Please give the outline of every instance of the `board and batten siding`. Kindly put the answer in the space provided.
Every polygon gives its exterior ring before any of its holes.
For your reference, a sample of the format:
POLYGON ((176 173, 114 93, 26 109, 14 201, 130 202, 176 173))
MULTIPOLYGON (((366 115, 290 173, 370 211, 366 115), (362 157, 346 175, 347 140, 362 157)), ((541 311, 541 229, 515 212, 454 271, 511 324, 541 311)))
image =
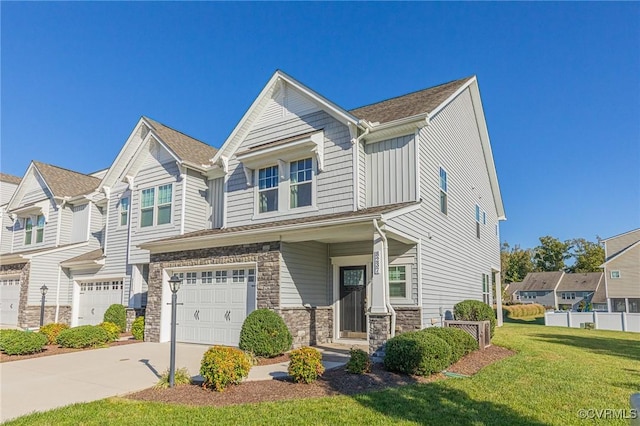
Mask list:
MULTIPOLYGON (((207 199, 208 184, 206 179, 199 173, 192 170, 188 170, 187 175, 185 213, 185 222, 184 231, 188 232, 210 228, 210 206, 207 199)), ((178 182, 175 186, 182 186, 182 182, 178 182)))
MULTIPOLYGON (((131 213, 130 217, 131 237, 129 263, 134 264, 149 263, 149 252, 136 247, 145 242, 177 235, 180 233, 180 220, 182 201, 182 184, 179 177, 180 173, 176 162, 165 158, 164 150, 160 148, 159 152, 149 153, 135 177, 135 190, 131 191, 131 213), (140 202, 143 189, 156 188, 155 197, 157 198, 158 194, 157 187, 166 184, 172 184, 172 210, 170 223, 158 226, 140 227, 140 202)), ((154 209, 154 222, 157 218, 157 209, 154 209)))
MULTIPOLYGON (((241 152, 251 147, 314 131, 324 130, 324 170, 316 175, 316 192, 315 197, 317 210, 313 211, 305 210, 299 213, 294 210, 282 212, 278 220, 349 211, 353 211, 353 162, 351 152, 352 147, 347 126, 339 122, 323 111, 319 111, 302 117, 294 117, 276 124, 252 130, 236 152, 241 152)), ((274 216, 261 218, 259 214, 254 217, 255 202, 257 197, 255 185, 248 186, 242 164, 233 156, 229 162, 229 176, 227 184, 227 226, 230 227, 272 221, 274 216)), ((264 164, 265 168, 275 164, 264 164)))
POLYGON ((211 228, 222 228, 224 221, 224 198, 224 178, 216 178, 208 181, 209 189, 210 217, 210 224, 211 228))
POLYGON ((416 186, 415 135, 412 134, 365 145, 367 163, 366 168, 366 197, 367 207, 398 203, 416 200, 416 186))
POLYGON ((364 208, 367 204, 367 176, 366 172, 367 168, 367 158, 363 142, 357 142, 358 156, 358 208, 364 208))
POLYGON ((439 308, 452 312, 454 304, 465 299, 482 300, 482 274, 488 274, 491 280, 492 268, 500 268, 500 245, 496 230, 498 220, 470 94, 468 88, 430 120, 430 124, 419 131, 421 195, 422 202, 419 209, 389 220, 391 226, 421 240, 422 248, 422 280, 423 322, 428 323, 431 318, 439 318, 439 308), (448 215, 440 213, 439 169, 442 165, 447 172, 448 186, 448 215), (476 237, 475 207, 477 203, 486 214, 486 225, 480 224, 481 238, 476 237))
MULTIPOLYGON (((76 205, 71 208, 72 212, 72 226, 70 230, 71 234, 70 238, 70 242, 78 242, 87 240, 87 234, 89 230, 89 222, 90 204, 83 204, 81 205, 76 205)), ((63 220, 63 224, 69 221, 63 220)))
POLYGON ((282 307, 299 307, 304 305, 317 306, 328 306, 331 302, 327 276, 328 270, 327 244, 310 241, 297 243, 281 243, 280 284, 280 302, 282 307))
POLYGON ((636 246, 621 255, 617 258, 610 261, 606 266, 607 294, 609 298, 640 298, 640 246, 636 246), (611 279, 611 270, 620 271, 620 278, 611 279))

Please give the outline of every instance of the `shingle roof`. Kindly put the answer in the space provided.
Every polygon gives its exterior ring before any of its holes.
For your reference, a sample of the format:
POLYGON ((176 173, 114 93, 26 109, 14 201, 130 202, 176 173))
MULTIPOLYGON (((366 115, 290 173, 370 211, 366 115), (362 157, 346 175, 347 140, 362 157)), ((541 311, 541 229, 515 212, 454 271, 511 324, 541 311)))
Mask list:
POLYGON ((563 271, 556 271, 554 272, 540 272, 528 273, 523 281, 521 290, 525 291, 546 290, 554 290, 554 289, 563 275, 563 271))
POLYGON ((513 283, 509 283, 506 289, 507 295, 511 296, 517 291, 522 290, 523 286, 523 282, 511 282, 513 283))
POLYGON ((73 197, 79 195, 87 194, 95 190, 100 183, 100 179, 80 173, 37 161, 33 161, 33 163, 42 176, 53 193, 57 197, 73 197))
POLYGON ((197 165, 210 163, 208 161, 216 155, 217 149, 198 140, 182 133, 165 125, 147 117, 143 117, 146 122, 152 127, 155 132, 169 147, 180 159, 197 165))
POLYGON ((99 260, 105 257, 103 252, 101 248, 94 250, 80 255, 66 260, 63 262, 75 262, 90 261, 99 260))
POLYGON ((3 182, 15 184, 20 184, 21 180, 21 178, 19 177, 4 173, 0 173, 0 181, 3 182))
POLYGON ((374 207, 353 211, 313 216, 262 223, 218 229, 208 229, 191 232, 186 234, 153 241, 153 243, 160 242, 166 242, 185 239, 194 237, 226 235, 238 232, 257 230, 286 226, 351 218, 355 218, 362 216, 381 214, 388 213, 406 207, 417 204, 419 202, 406 202, 394 204, 374 207))
POLYGON ((606 292, 606 286, 601 284, 597 289, 594 295, 591 299, 591 303, 605 304, 607 303, 606 292))
POLYGON ((594 272, 592 273, 576 273, 566 274, 563 276, 557 289, 559 291, 595 291, 603 276, 603 272, 594 272))
POLYGON ((403 118, 431 112, 449 97, 472 77, 464 78, 408 94, 372 104, 354 109, 348 112, 359 118, 364 119, 370 122, 375 122, 384 123, 403 118))

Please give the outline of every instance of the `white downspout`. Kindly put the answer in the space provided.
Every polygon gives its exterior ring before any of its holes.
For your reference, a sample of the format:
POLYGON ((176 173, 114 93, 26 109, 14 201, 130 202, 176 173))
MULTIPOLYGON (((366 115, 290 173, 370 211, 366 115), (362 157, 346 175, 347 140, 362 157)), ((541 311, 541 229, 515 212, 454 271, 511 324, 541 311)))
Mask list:
POLYGON ((390 335, 392 339, 395 335, 396 319, 396 313, 394 309, 390 303, 390 298, 388 280, 388 240, 379 226, 376 219, 373 219, 373 223, 375 228, 381 237, 383 241, 383 253, 382 255, 385 260, 384 267, 385 265, 385 271, 382 271, 382 278, 384 289, 384 297, 385 305, 391 314, 391 326, 390 335))

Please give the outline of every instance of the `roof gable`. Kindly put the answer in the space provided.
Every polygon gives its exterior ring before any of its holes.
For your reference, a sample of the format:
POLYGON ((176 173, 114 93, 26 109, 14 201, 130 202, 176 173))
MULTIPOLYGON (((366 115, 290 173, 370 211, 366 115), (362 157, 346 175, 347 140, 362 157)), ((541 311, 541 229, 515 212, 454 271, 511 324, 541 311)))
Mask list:
POLYGON ((565 274, 560 281, 557 290, 560 291, 596 291, 603 277, 603 272, 594 272, 592 273, 577 273, 565 274))
POLYGON ((215 156, 217 149, 205 143, 165 125, 147 117, 142 118, 149 124, 151 128, 159 137, 176 155, 181 160, 199 166, 209 163, 211 159, 215 156))

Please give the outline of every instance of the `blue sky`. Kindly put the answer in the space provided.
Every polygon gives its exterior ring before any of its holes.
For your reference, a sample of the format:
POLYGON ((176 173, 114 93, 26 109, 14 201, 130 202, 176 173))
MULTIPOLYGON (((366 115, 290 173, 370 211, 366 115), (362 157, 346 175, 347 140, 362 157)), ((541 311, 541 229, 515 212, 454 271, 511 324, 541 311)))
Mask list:
POLYGON ((86 173, 109 167, 141 115, 146 115, 217 147, 222 144, 276 68, 284 71, 341 106, 349 109, 474 74, 478 78, 508 221, 501 224, 502 239, 526 247, 536 246, 538 236, 552 235, 561 239, 606 237, 640 227, 640 3, 245 3, 1 2, 1 132, 0 167, 3 172, 22 176, 31 158, 86 173))

